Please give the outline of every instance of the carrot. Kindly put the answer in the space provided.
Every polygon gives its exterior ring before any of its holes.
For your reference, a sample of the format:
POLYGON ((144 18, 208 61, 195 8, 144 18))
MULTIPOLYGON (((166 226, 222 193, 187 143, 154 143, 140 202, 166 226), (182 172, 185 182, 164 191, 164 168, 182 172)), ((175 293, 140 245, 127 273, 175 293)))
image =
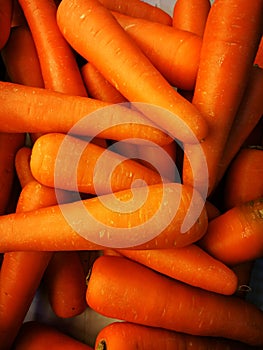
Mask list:
POLYGON ((117 11, 112 13, 122 27, 150 60, 151 62, 168 81, 172 85, 178 88, 188 90, 192 90, 194 87, 198 69, 202 41, 201 37, 189 32, 172 27, 149 21, 120 14, 117 11))
POLYGON ((5 64, 7 72, 9 77, 12 82, 31 86, 42 87, 44 86, 41 70, 34 42, 30 31, 26 25, 12 27, 9 39, 7 43, 1 52, 3 60, 5 64))
POLYGON ((55 252, 45 272, 44 279, 45 287, 47 291, 49 301, 53 311, 58 317, 63 318, 75 317, 83 312, 87 307, 85 298, 86 288, 86 278, 80 258, 77 252, 73 251, 67 251, 65 252, 55 252))
POLYGON ((116 105, 86 97, 69 95, 42 88, 32 87, 6 82, 0 82, 0 115, 2 122, 0 128, 0 132, 25 132, 34 133, 38 132, 45 133, 52 132, 73 133, 87 136, 96 136, 107 139, 113 139, 120 140, 128 138, 146 139, 161 145, 167 144, 172 141, 171 137, 165 133, 159 128, 149 121, 146 121, 142 115, 134 110, 128 109, 126 105, 116 105))
POLYGON ((155 350, 165 349, 166 350, 177 350, 181 349, 188 350, 207 350, 211 349, 216 350, 242 350, 255 349, 255 348, 239 342, 223 339, 185 334, 154 327, 150 327, 128 322, 114 322, 103 327, 99 332, 96 338, 95 350, 112 350, 119 349, 132 350, 137 349, 144 350, 148 349, 155 350))
POLYGON ((106 256, 101 256, 94 263, 88 283, 87 293, 86 297, 88 305, 97 312, 105 316, 148 326, 164 328, 170 330, 195 335, 206 336, 223 337, 253 345, 262 345, 263 312, 254 305, 239 298, 232 296, 231 297, 203 290, 171 279, 135 262, 122 257, 106 256))
MULTIPOLYGON (((95 194, 102 194, 119 191, 131 187, 133 183, 140 180, 147 184, 156 184, 165 180, 158 173, 147 168, 131 159, 121 156, 110 150, 71 136, 66 136, 63 134, 54 133, 44 135, 37 140, 33 147, 30 165, 33 176, 41 183, 47 186, 61 188, 67 190, 95 194)), ((142 185, 141 181, 137 186, 142 185)))
POLYGON ((143 1, 137 0, 124 1, 126 0, 99 0, 104 6, 110 10, 115 11, 137 18, 144 18, 148 20, 164 24, 165 25, 172 25, 172 19, 170 15, 160 8, 152 5, 143 1))
POLYGON ((97 68, 106 79, 110 82, 131 102, 140 102, 135 106, 142 111, 148 118, 175 137, 186 142, 196 142, 207 135, 207 126, 198 110, 188 101, 179 95, 147 58, 115 19, 109 10, 102 5, 96 0, 89 0, 84 2, 80 0, 69 1, 63 0, 58 7, 57 16, 58 25, 65 38, 78 53, 97 68), (77 30, 75 28, 77 22, 77 30))
POLYGON ((0 29, 1 33, 0 40, 0 50, 4 47, 9 37, 10 33, 11 26, 12 10, 12 0, 1 0, 0 3, 0 29))
POLYGON ((246 88, 245 94, 243 98, 233 122, 232 126, 225 145, 219 166, 217 177, 217 183, 221 180, 226 171, 227 168, 251 133, 260 121, 263 114, 263 93, 262 89, 263 79, 263 69, 256 66, 254 66, 251 73, 248 84, 246 88))
POLYGON ((0 214, 4 214, 7 207, 13 184, 15 176, 15 156, 18 149, 24 145, 25 139, 25 134, 9 133, 4 133, 0 132, 0 151, 1 149, 0 157, 0 161, 1 165, 0 170, 0 214))
POLYGON ((92 348, 86 344, 83 343, 64 333, 56 327, 48 325, 47 324, 35 321, 28 321, 23 324, 14 345, 14 350, 45 350, 47 347, 51 350, 92 350, 92 348))
MULTIPOLYGON (((263 1, 257 0, 250 3, 239 0, 215 0, 210 10, 207 20, 200 57, 200 61, 192 104, 197 107, 207 122, 209 130, 207 137, 200 145, 206 158, 209 177, 208 195, 212 193, 215 186, 218 168, 223 152, 226 141, 249 79, 262 30, 263 1)), ((202 187, 207 186, 207 178, 203 174, 203 168, 193 172, 186 156, 183 171, 183 183, 193 184, 193 177, 196 184, 196 188, 201 191, 202 187)), ((196 145, 186 145, 185 151, 190 152, 198 165, 200 155, 199 148, 196 152, 196 145)))
POLYGON ((37 50, 45 86, 48 89, 73 95, 87 96, 87 94, 79 69, 74 53, 62 35, 57 25, 56 18, 57 6, 54 0, 19 0, 19 3, 22 9, 32 34, 37 50))
POLYGON ((226 266, 212 257, 195 244, 191 244, 185 247, 172 249, 143 250, 121 249, 117 251, 123 255, 152 269, 172 278, 197 287, 214 292, 227 295, 233 294, 237 288, 237 278, 231 269, 226 266))
POLYGON ((31 148, 24 146, 19 149, 16 153, 15 158, 15 167, 18 178, 22 188, 28 183, 35 180, 31 172, 30 165, 30 160, 32 152, 31 148))
POLYGON ((234 160, 231 164, 226 174, 224 190, 224 201, 225 209, 227 210, 237 205, 241 205, 241 204, 260 197, 263 197, 263 183, 262 179, 263 173, 263 148, 254 148, 242 148, 239 152, 234 160))
POLYGON ((173 14, 172 16, 173 22, 172 24, 174 28, 176 28, 194 33, 200 36, 203 36, 206 24, 207 19, 211 6, 211 0, 176 0, 173 10, 173 14))
POLYGON ((241 204, 230 209, 216 218, 209 222, 207 232, 200 241, 201 247, 213 256, 228 265, 235 265, 246 261, 250 261, 262 256, 263 252, 262 230, 263 224, 262 218, 263 202, 262 198, 257 199, 241 204))
POLYGON ((96 99, 107 102, 114 103, 118 103, 127 102, 127 100, 112 84, 108 82, 100 72, 91 63, 87 62, 81 68, 81 74, 89 96, 96 99))
POLYGON ((262 36, 259 44, 257 52, 254 63, 260 67, 263 68, 263 36, 262 36))
POLYGON ((97 250, 103 247, 126 248, 134 246, 138 249, 149 249, 179 247, 185 246, 198 240, 203 236, 207 228, 207 218, 203 200, 192 188, 175 183, 160 184, 130 189, 70 203, 48 207, 22 214, 18 213, 0 216, 0 252, 15 250, 97 250), (52 227, 52 230, 47 230, 47 227, 52 227))

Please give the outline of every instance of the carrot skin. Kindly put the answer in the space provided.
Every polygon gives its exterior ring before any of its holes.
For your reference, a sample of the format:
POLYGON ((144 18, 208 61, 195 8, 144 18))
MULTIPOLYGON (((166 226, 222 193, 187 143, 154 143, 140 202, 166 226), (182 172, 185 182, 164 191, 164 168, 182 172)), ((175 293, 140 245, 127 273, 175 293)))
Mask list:
POLYGON ((0 26, 1 30, 0 43, 0 50, 3 48, 8 40, 10 33, 11 27, 12 13, 13 3, 12 5, 12 0, 1 0, 0 5, 0 26))

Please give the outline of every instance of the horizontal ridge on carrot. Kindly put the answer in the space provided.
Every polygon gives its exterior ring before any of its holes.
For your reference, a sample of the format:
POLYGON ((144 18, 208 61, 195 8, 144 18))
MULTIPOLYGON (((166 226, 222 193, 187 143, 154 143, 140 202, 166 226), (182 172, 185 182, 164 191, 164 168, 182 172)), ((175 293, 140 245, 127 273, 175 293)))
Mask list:
POLYGON ((116 20, 109 10, 96 0, 90 0, 83 2, 79 0, 62 0, 58 6, 57 17, 59 28, 72 47, 83 57, 97 68, 105 78, 109 81, 131 102, 138 102, 143 103, 138 108, 151 120, 174 137, 189 143, 197 143, 205 137, 208 132, 207 125, 198 109, 180 95, 167 81, 132 40, 116 20), (77 23, 78 31, 74 29, 77 23), (156 106, 155 112, 151 109, 156 106))

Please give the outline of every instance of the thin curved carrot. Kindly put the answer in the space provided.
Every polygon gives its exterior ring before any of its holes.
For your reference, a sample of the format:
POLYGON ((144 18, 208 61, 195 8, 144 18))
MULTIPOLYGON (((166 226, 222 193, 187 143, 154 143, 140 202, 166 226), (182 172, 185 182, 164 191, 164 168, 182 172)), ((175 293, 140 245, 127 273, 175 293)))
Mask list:
POLYGON ((94 66, 94 65, 87 61, 81 68, 81 74, 89 96, 96 99, 112 103, 118 103, 127 102, 127 99, 110 83, 104 77, 94 66))
POLYGON ((0 41, 0 50, 3 48, 8 40, 10 34, 12 15, 12 6, 13 8, 12 0, 1 0, 0 5, 0 28, 1 32, 0 41))
POLYGON ((149 121, 146 122, 145 117, 137 111, 130 109, 125 105, 113 104, 94 99, 87 97, 75 96, 57 92, 42 88, 33 87, 7 82, 0 82, 0 115, 1 119, 0 132, 18 132, 39 133, 57 132, 68 133, 76 124, 79 126, 74 128, 74 133, 84 136, 95 136, 107 139, 119 140, 135 138, 149 140, 160 145, 164 145, 172 142, 172 138, 154 124, 149 121), (94 119, 93 111, 99 120, 94 119))
MULTIPOLYGON (((216 181, 218 165, 220 163, 226 141, 238 109, 243 97, 252 69, 255 55, 262 32, 262 24, 263 2, 257 0, 249 3, 241 0, 215 0, 209 12, 204 33, 199 65, 194 94, 192 102, 199 110, 207 122, 209 132, 201 146, 207 162, 209 181, 208 195, 212 193, 216 181)), ((188 160, 186 157, 183 172, 183 182, 190 184, 195 180, 195 187, 200 190, 207 185, 207 178, 203 176, 203 168, 193 174, 188 160)), ((200 163, 194 145, 186 145, 185 150, 191 152, 196 161, 200 163)))
POLYGON ((0 251, 29 250, 46 250, 59 251, 68 250, 96 250, 108 247, 122 248, 136 246, 136 249, 151 249, 180 247, 185 246, 198 240, 205 234, 207 227, 207 217, 202 198, 196 192, 193 197, 193 189, 178 183, 167 183, 129 189, 84 200, 65 204, 52 206, 22 214, 18 213, 0 216, 0 251), (191 227, 182 227, 184 221, 190 218, 186 216, 191 204, 198 212, 194 214, 197 216, 191 227), (132 198, 130 210, 115 209, 116 204, 128 201, 132 198), (65 218, 66 215, 77 213, 77 218, 65 218), (47 230, 46 227, 52 227, 52 230, 47 230), (145 200, 145 190, 148 194, 145 200), (187 231, 182 234, 182 228, 187 231), (106 201, 107 206, 102 202, 106 201), (169 212, 165 209, 169 207, 169 212))
POLYGON ((200 36, 203 36, 206 24, 207 19, 211 6, 211 0, 176 0, 173 10, 173 14, 172 16, 173 22, 172 24, 174 28, 176 28, 194 33, 200 36))
POLYGON ((79 341, 65 333, 53 326, 43 323, 35 321, 26 321, 22 326, 19 333, 14 346, 14 350, 43 350, 47 349, 47 347, 51 350, 92 350, 92 347, 79 341))
POLYGON ((95 345, 95 350, 114 350, 119 349, 132 350, 136 349, 145 350, 158 350, 162 349, 169 350, 178 350, 182 349, 187 350, 230 350, 253 350, 254 348, 242 343, 230 340, 211 337, 189 335, 155 327, 150 327, 128 322, 113 322, 102 328, 97 335, 95 345))
POLYGON ((263 175, 263 148, 252 147, 250 148, 242 148, 237 155, 229 167, 225 177, 224 196, 224 205, 226 211, 233 207, 249 201, 263 196, 263 183, 262 179, 263 175))
POLYGON ((95 260, 89 279, 86 298, 89 306, 94 310, 104 316, 153 327, 158 327, 193 335, 221 337, 243 342, 249 345, 262 346, 263 312, 254 305, 249 302, 233 296, 227 296, 210 292, 185 284, 162 275, 142 265, 123 257, 102 256, 95 260))
POLYGON ((45 87, 48 89, 73 95, 87 96, 87 94, 74 53, 62 35, 57 25, 56 16, 57 6, 54 0, 19 0, 19 3, 22 9, 32 34, 38 55, 45 87))
POLYGON ((22 188, 28 183, 35 180, 35 179, 32 174, 30 167, 30 162, 32 151, 33 150, 29 147, 25 146, 19 149, 16 153, 15 158, 15 167, 16 171, 20 184, 22 188))
POLYGON ((190 285, 221 294, 230 295, 236 291, 237 287, 237 278, 233 271, 225 265, 208 254, 201 248, 194 244, 191 244, 185 247, 170 249, 144 250, 121 249, 117 251, 124 256, 132 260, 140 263, 158 272, 177 280, 181 281, 190 285))
POLYGON ((197 74, 202 43, 201 37, 192 33, 172 27, 149 21, 139 18, 134 18, 130 16, 123 15, 113 11, 114 16, 122 27, 150 60, 152 63, 167 80, 172 85, 177 88, 188 90, 192 90, 194 87, 197 74))
POLYGON ((255 259, 263 256, 263 242, 262 238, 263 218, 263 198, 260 198, 241 204, 230 209, 216 218, 209 222, 207 231, 200 241, 201 247, 214 257, 228 265, 235 265, 247 261, 255 260, 255 259))
POLYGON ((99 0, 104 6, 110 10, 115 11, 137 18, 144 18, 151 21, 161 23, 165 25, 172 25, 172 20, 171 16, 159 7, 153 5, 144 1, 136 0, 124 1, 126 0, 99 0))
POLYGON ((178 93, 173 88, 153 65, 145 55, 118 23, 109 10, 96 0, 89 0, 84 2, 80 0, 69 1, 63 0, 58 7, 57 16, 57 21, 60 29, 68 42, 80 55, 93 64, 103 75, 109 81, 131 102, 141 102, 140 109, 147 117, 174 137, 184 141, 194 143, 204 138, 208 133, 207 126, 198 110, 178 93), (151 108, 158 107, 153 114, 151 108))

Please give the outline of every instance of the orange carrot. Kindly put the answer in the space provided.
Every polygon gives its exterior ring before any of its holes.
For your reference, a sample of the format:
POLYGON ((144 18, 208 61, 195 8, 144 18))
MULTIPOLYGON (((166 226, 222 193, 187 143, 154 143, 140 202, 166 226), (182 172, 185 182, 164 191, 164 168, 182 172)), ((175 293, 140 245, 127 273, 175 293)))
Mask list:
POLYGON ((35 180, 31 172, 30 165, 30 160, 32 152, 31 148, 24 146, 19 149, 16 153, 15 158, 15 167, 18 178, 22 188, 28 183, 35 180))
POLYGON ((9 39, 6 45, 2 50, 2 55, 7 71, 9 77, 12 82, 31 86, 42 87, 44 86, 41 70, 34 42, 30 31, 26 25, 12 27, 9 39))
POLYGON ((231 269, 212 257, 195 244, 192 244, 181 248, 167 249, 145 250, 140 250, 122 249, 118 250, 121 254, 148 267, 165 275, 188 284, 207 290, 221 294, 230 295, 236 291, 237 287, 237 278, 231 269))
POLYGON ((198 110, 188 101, 179 95, 147 58, 115 19, 109 10, 96 0, 89 0, 84 2, 80 0, 62 0, 58 8, 57 15, 58 25, 65 38, 76 51, 88 61, 92 63, 103 75, 110 82, 131 102, 139 102, 138 108, 151 120, 175 137, 186 142, 195 142, 204 138, 208 134, 207 126, 198 110))
POLYGON ((81 72, 84 83, 88 92, 88 95, 93 98, 107 102, 114 103, 118 103, 127 102, 127 100, 112 84, 107 81, 104 77, 91 63, 88 62, 81 67, 81 72))
POLYGON ((12 189, 13 182, 15 177, 15 156, 18 149, 24 145, 25 139, 25 134, 9 133, 4 133, 0 132, 0 151, 1 149, 0 158, 0 165, 1 163, 0 172, 0 214, 4 214, 8 204, 9 199, 12 189))
POLYGON ((162 349, 169 350, 178 350, 182 349, 187 350, 234 350, 252 350, 256 347, 251 347, 246 344, 225 339, 201 336, 195 336, 176 332, 154 327, 150 327, 128 322, 113 322, 101 329, 96 337, 95 350, 114 350, 119 349, 132 350, 136 349, 145 350, 151 349, 152 350, 158 350, 162 349))
POLYGON ((28 321, 23 324, 14 345, 14 350, 44 350, 48 348, 50 350, 91 350, 93 349, 89 346, 62 332, 57 328, 40 322, 34 321, 28 321))
POLYGON ((167 80, 175 87, 187 90, 192 90, 194 87, 198 69, 202 41, 201 37, 189 32, 177 29, 173 27, 164 25, 138 18, 135 18, 114 12, 113 14, 118 22, 149 59, 152 63, 167 80))
POLYGON ((79 69, 76 59, 72 50, 62 35, 57 25, 56 18, 57 6, 54 0, 18 0, 25 16, 33 37, 37 50, 45 86, 47 88, 56 91, 70 94, 72 95, 87 96, 87 94, 79 69))
POLYGON ((173 27, 176 28, 194 33, 198 35, 203 36, 206 24, 206 22, 211 6, 211 0, 176 0, 173 10, 173 27))
POLYGON ((262 345, 263 312, 254 305, 237 297, 217 294, 194 287, 169 278, 126 258, 110 256, 102 256, 95 260, 89 279, 86 298, 89 306, 97 312, 105 316, 148 326, 166 328, 164 329, 195 335, 222 337, 244 342, 250 345, 262 345))
POLYGON ((4 47, 9 37, 10 33, 11 26, 12 12, 12 0, 1 0, 0 3, 0 33, 1 31, 0 40, 0 50, 4 47))
POLYGON ((97 250, 103 247, 126 248, 134 246, 138 249, 148 249, 182 247, 200 239, 204 234, 207 228, 207 218, 203 199, 190 187, 175 183, 167 183, 135 188, 104 195, 61 205, 48 207, 22 214, 18 213, 0 216, 0 252, 15 250, 97 250), (47 230, 47 227, 52 227, 52 230, 47 230))
POLYGON ((254 63, 260 67, 263 68, 263 36, 262 36, 260 41, 254 63))
POLYGON ((144 18, 148 20, 160 23, 167 25, 172 25, 172 20, 171 16, 162 9, 140 0, 131 0, 127 1, 123 0, 99 0, 104 6, 110 10, 115 11, 137 18, 144 18))
POLYGON ((171 137, 165 133, 159 128, 149 121, 146 121, 142 115, 134 110, 128 109, 126 105, 117 105, 86 97, 69 95, 42 88, 32 87, 6 82, 0 82, 0 115, 1 119, 0 132, 23 132, 36 133, 61 132, 65 133, 74 130, 74 133, 87 136, 98 136, 102 138, 121 140, 129 138, 144 139, 163 145, 173 142, 171 137))
POLYGON ((211 255, 228 265, 235 265, 246 261, 250 261, 263 256, 263 243, 262 234, 263 222, 262 218, 263 204, 263 199, 259 198, 232 208, 227 211, 216 218, 209 222, 207 232, 200 241, 200 245, 211 255))
MULTIPOLYGON (((192 103, 197 107, 207 121, 209 132, 205 140, 201 144, 207 163, 209 178, 208 196, 213 191, 217 175, 218 165, 221 159, 226 141, 249 79, 251 73, 258 44, 261 36, 262 28, 263 1, 257 0, 249 3, 242 0, 215 0, 210 10, 207 20, 204 34, 199 66, 193 99, 192 103)), ((193 184, 193 177, 195 181, 197 189, 201 190, 203 186, 207 186, 207 178, 203 176, 203 168, 192 173, 188 158, 185 157, 183 172, 183 179, 184 183, 193 184)), ((199 163, 198 156, 200 149, 196 155, 196 145, 186 145, 185 150, 192 153, 193 158, 199 163)))
POLYGON ((254 66, 252 69, 251 75, 243 98, 233 122, 232 126, 225 145, 219 166, 217 177, 217 183, 221 180, 227 168, 238 152, 241 147, 247 139, 259 122, 263 114, 263 91, 262 87, 263 83, 263 69, 259 68, 258 66, 254 66))
POLYGON ((61 188, 67 190, 95 194, 102 194, 119 191, 124 189, 131 188, 132 184, 139 180, 144 181, 147 185, 161 183, 163 180, 158 173, 138 163, 131 159, 121 156, 114 152, 72 136, 66 136, 63 134, 54 133, 44 135, 37 140, 33 147, 30 165, 33 176, 41 183, 47 186, 61 188))

